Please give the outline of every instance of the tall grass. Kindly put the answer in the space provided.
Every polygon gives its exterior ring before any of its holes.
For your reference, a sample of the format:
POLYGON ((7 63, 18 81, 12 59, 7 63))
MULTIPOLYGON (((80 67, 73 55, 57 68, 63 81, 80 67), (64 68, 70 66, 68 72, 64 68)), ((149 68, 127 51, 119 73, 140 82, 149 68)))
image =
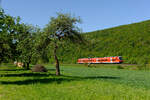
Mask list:
POLYGON ((149 100, 150 98, 150 84, 149 86, 150 80, 150 72, 142 70, 142 71, 121 70, 112 68, 91 68, 83 67, 81 64, 80 67, 73 65, 65 65, 61 66, 61 71, 62 75, 60 76, 55 76, 55 68, 51 66, 47 65, 45 66, 50 70, 46 73, 33 73, 30 71, 28 71, 20 69, 4 69, 0 70, 0 100, 149 100))

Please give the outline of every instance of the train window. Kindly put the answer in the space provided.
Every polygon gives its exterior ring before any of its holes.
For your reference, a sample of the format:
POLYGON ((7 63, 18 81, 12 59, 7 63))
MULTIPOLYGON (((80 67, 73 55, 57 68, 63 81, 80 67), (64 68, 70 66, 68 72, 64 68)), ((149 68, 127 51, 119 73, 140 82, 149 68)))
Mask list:
POLYGON ((120 60, 122 60, 122 57, 119 57, 120 60))
POLYGON ((117 59, 112 59, 112 61, 115 61, 117 59))
POLYGON ((98 61, 103 61, 103 59, 98 59, 98 61))

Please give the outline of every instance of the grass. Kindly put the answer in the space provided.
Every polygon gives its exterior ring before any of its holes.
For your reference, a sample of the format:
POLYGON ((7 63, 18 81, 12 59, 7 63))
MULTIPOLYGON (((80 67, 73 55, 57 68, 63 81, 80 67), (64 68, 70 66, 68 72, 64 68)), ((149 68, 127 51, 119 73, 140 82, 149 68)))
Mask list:
POLYGON ((0 70, 0 100, 150 100, 150 71, 145 71, 120 69, 112 68, 106 68, 102 67, 98 68, 92 67, 93 68, 85 67, 82 65, 62 65, 61 68, 61 76, 55 76, 55 69, 51 66, 46 65, 49 70, 47 73, 32 73, 31 71, 27 71, 22 69, 17 69, 13 67, 9 64, 8 67, 1 67, 0 70))

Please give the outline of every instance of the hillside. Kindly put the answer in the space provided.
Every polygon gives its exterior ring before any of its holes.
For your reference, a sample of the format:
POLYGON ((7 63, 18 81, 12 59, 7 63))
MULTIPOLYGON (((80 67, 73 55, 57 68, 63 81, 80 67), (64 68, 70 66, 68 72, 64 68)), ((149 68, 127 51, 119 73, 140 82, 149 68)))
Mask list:
POLYGON ((78 58, 87 57, 96 57, 115 56, 123 56, 123 58, 125 62, 124 63, 138 64, 141 63, 148 63, 150 60, 150 20, 146 21, 143 21, 143 22, 126 25, 121 26, 108 29, 91 32, 84 34, 83 34, 88 42, 86 43, 89 45, 76 46, 78 45, 69 44, 65 49, 67 50, 63 51, 62 47, 59 51, 59 57, 62 62, 67 63, 76 63, 76 61, 78 58))

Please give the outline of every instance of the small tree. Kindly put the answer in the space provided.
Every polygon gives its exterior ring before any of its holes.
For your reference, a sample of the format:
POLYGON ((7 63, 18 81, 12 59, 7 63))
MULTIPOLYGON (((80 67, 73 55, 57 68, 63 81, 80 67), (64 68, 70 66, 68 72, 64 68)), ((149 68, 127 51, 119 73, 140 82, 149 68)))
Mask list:
POLYGON ((39 29, 29 25, 22 24, 22 31, 19 35, 18 40, 17 49, 20 55, 19 56, 19 60, 20 58, 23 63, 24 63, 24 67, 26 67, 26 69, 29 69, 29 65, 33 59, 34 59, 38 56, 38 52, 37 54, 35 43, 36 45, 36 37, 38 33, 39 29))
POLYGON ((69 14, 67 14, 57 13, 57 17, 51 17, 51 18, 50 22, 49 22, 44 30, 44 34, 46 39, 44 40, 48 40, 50 41, 48 45, 47 43, 47 47, 49 44, 54 47, 53 51, 54 57, 56 64, 56 75, 60 75, 59 60, 57 56, 57 51, 60 45, 64 43, 64 41, 76 43, 82 42, 82 37, 81 37, 79 28, 75 26, 76 23, 80 23, 81 22, 80 18, 73 17, 69 14))

